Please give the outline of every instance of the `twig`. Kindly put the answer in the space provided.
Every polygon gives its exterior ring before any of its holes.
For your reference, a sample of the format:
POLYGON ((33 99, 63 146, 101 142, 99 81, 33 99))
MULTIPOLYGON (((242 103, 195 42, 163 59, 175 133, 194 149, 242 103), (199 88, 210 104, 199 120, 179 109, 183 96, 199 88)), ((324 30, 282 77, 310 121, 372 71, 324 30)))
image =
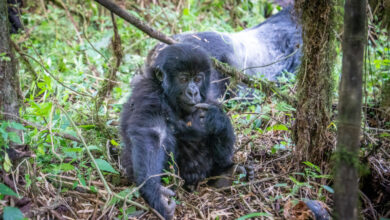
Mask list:
POLYGON ((200 209, 193 205, 189 203, 186 203, 186 204, 195 210, 199 215, 201 219, 207 219, 203 214, 200 209))
POLYGON ((114 15, 111 11, 111 17, 113 25, 114 35, 112 39, 112 43, 113 51, 115 59, 115 65, 111 70, 107 77, 104 78, 106 78, 98 92, 98 94, 96 98, 96 112, 98 112, 106 96, 108 96, 111 92, 115 84, 116 83, 112 83, 117 79, 116 73, 118 70, 122 60, 123 54, 121 44, 121 40, 118 31, 117 26, 114 15))
POLYGON ((67 9, 63 6, 65 6, 63 2, 59 2, 58 0, 50 0, 53 4, 65 10, 67 10, 71 13, 79 17, 81 18, 79 19, 83 19, 84 18, 84 14, 81 12, 75 9, 69 8, 67 9))
POLYGON ((290 54, 287 54, 289 55, 283 57, 280 59, 270 63, 263 65, 257 66, 253 66, 242 69, 241 72, 244 72, 245 70, 257 68, 262 68, 273 65, 274 64, 278 63, 286 59, 287 59, 295 54, 299 51, 299 48, 298 48, 290 54))
POLYGON ((214 191, 219 192, 234 188, 238 188, 247 186, 255 184, 264 182, 272 180, 278 177, 279 176, 272 176, 274 177, 269 177, 258 180, 252 181, 246 183, 238 184, 240 185, 235 185, 224 187, 219 188, 214 190, 214 191))
POLYGON ((34 82, 37 83, 36 80, 38 79, 38 75, 33 68, 30 62, 28 61, 19 47, 14 41, 11 41, 11 44, 12 46, 20 56, 22 59, 22 60, 25 64, 28 70, 32 73, 34 82))
POLYGON ((52 128, 53 120, 53 115, 55 108, 53 104, 49 115, 48 129, 50 134, 50 140, 52 152, 61 162, 62 164, 62 159, 60 155, 55 151, 53 136, 52 128))
POLYGON ((75 21, 74 20, 68 9, 62 0, 58 0, 59 2, 59 4, 61 4, 63 9, 64 9, 67 16, 73 25, 73 27, 76 33, 77 37, 79 41, 78 43, 84 44, 83 43, 83 39, 81 37, 75 21))
POLYGON ((384 129, 371 127, 367 127, 368 130, 373 130, 379 132, 377 131, 384 132, 390 132, 390 129, 384 129))
POLYGON ((45 71, 46 72, 56 81, 61 85, 66 88, 70 90, 79 95, 85 96, 92 97, 92 95, 85 93, 79 92, 71 88, 61 81, 55 76, 41 63, 38 60, 31 56, 27 54, 23 53, 20 53, 24 56, 26 56, 34 61, 40 65, 45 71))
POLYGON ((272 92, 276 93, 278 97, 285 101, 289 104, 293 106, 295 106, 296 100, 292 97, 280 92, 278 88, 270 82, 263 79, 256 78, 245 75, 240 71, 233 67, 227 64, 221 62, 214 58, 212 58, 212 59, 214 66, 217 70, 227 74, 239 81, 244 83, 250 87, 253 88, 260 90, 266 93, 268 93, 272 92))

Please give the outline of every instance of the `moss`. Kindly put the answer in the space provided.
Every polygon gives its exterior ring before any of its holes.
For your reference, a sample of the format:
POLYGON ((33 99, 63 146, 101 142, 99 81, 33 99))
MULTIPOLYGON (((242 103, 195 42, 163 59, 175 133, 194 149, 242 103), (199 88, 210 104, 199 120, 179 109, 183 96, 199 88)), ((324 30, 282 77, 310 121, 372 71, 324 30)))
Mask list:
POLYGON ((297 91, 298 102, 296 120, 294 128, 294 138, 297 147, 296 156, 298 162, 307 160, 322 165, 326 165, 330 158, 330 153, 333 149, 331 139, 332 134, 328 132, 327 128, 330 123, 331 106, 333 97, 333 93, 335 84, 333 74, 333 69, 336 57, 336 33, 339 28, 341 14, 340 6, 342 2, 337 0, 323 1, 315 1, 297 0, 295 6, 296 11, 300 18, 300 22, 302 26, 303 40, 303 55, 301 65, 297 77, 297 82, 298 86, 297 91))

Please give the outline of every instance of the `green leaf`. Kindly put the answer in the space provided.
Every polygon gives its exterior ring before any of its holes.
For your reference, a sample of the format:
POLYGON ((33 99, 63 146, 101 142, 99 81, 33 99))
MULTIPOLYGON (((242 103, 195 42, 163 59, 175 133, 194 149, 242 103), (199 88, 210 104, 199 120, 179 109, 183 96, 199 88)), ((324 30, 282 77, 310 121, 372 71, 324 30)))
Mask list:
POLYGON ((17 144, 22 144, 22 142, 19 136, 16 132, 9 132, 8 135, 9 133, 9 137, 10 141, 11 141, 17 144))
POLYGON ((0 183, 0 193, 3 195, 7 195, 12 196, 19 197, 18 194, 17 194, 10 188, 4 184, 2 183, 0 183))
POLYGON ((184 8, 183 11, 183 15, 184 15, 188 16, 190 13, 188 8, 184 8))
POLYGON ((381 134, 380 135, 381 138, 385 137, 389 137, 390 135, 390 134, 385 132, 381 134))
POLYGON ((6 220, 20 220, 24 219, 23 213, 20 210, 20 209, 13 207, 5 207, 3 210, 3 219, 6 220))
POLYGON ((82 152, 84 148, 76 147, 71 148, 65 147, 64 147, 61 149, 65 152, 71 153, 75 153, 82 152))
POLYGON ((316 171, 320 173, 321 171, 320 167, 308 161, 305 161, 302 163, 310 167, 311 168, 315 169, 316 171))
POLYGON ((6 172, 10 172, 12 166, 12 162, 11 162, 9 157, 7 153, 5 151, 5 155, 3 165, 4 169, 6 172))
MULTIPOLYGON (((91 151, 95 150, 100 151, 102 150, 98 147, 94 145, 90 145, 89 147, 88 145, 88 149, 91 151)), ((83 149, 85 149, 84 147, 83 149)))
POLYGON ((78 177, 80 182, 82 185, 82 186, 86 187, 87 186, 86 183, 85 179, 80 175, 78 177))
MULTIPOLYGON (((132 190, 131 190, 128 188, 126 188, 126 189, 118 193, 119 196, 125 198, 125 197, 130 200, 132 199, 133 195, 128 195, 130 194, 132 190)), ((110 202, 109 205, 114 205, 120 201, 120 199, 116 197, 113 197, 110 202)))
POLYGON ((165 184, 169 184, 169 182, 170 182, 168 177, 162 177, 161 179, 165 184))
POLYGON ((3 140, 7 140, 8 138, 8 132, 4 129, 6 128, 2 129, 4 128, 0 128, 0 132, 3 139, 3 140))
POLYGON ((68 163, 64 163, 60 165, 59 168, 60 169, 65 172, 67 171, 74 170, 75 168, 74 166, 68 163))
POLYGON ((19 130, 26 130, 26 129, 22 124, 15 122, 11 122, 9 126, 9 127, 19 130))
POLYGON ((277 183, 279 184, 275 184, 274 187, 286 187, 289 185, 286 183, 277 183))
POLYGON ((100 159, 95 159, 95 160, 97 164, 99 169, 105 171, 110 172, 115 174, 119 174, 120 173, 116 171, 106 160, 100 159))
POLYGON ((329 192, 333 194, 334 192, 333 188, 330 188, 332 187, 325 185, 320 186, 329 192))
POLYGON ((262 216, 267 217, 271 217, 273 216, 267 213, 261 212, 255 212, 257 213, 252 213, 238 218, 235 220, 243 220, 255 217, 260 217, 262 216))
POLYGON ((111 139, 110 142, 113 146, 119 146, 119 144, 113 139, 111 139))
POLYGON ((287 126, 286 126, 282 124, 279 124, 275 125, 269 128, 266 129, 269 131, 271 130, 276 131, 288 131, 288 130, 287 126))

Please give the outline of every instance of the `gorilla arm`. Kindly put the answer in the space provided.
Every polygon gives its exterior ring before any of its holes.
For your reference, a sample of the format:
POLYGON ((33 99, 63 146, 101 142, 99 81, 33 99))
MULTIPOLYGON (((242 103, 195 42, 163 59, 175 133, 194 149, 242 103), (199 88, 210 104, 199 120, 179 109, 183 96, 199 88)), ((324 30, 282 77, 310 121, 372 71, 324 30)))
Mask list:
POLYGON ((211 135, 210 140, 210 146, 212 149, 214 161, 214 166, 212 172, 212 176, 218 176, 218 178, 209 182, 212 185, 217 188, 231 186, 233 181, 233 177, 237 174, 245 174, 248 181, 254 179, 254 171, 252 166, 248 166, 234 165, 232 159, 234 147, 234 133, 233 128, 227 115, 223 113, 222 109, 215 104, 201 103, 195 106, 203 111, 203 116, 201 113, 201 117, 206 117, 202 120, 205 121, 205 128, 208 129, 208 133, 211 135))
POLYGON ((132 155, 132 169, 136 184, 141 187, 140 192, 144 198, 152 208, 156 209, 165 219, 172 219, 175 211, 175 202, 170 197, 175 195, 173 191, 161 185, 161 177, 157 175, 164 173, 163 172, 164 167, 167 160, 168 154, 173 148, 172 139, 166 131, 166 127, 164 123, 161 119, 156 118, 148 120, 157 122, 153 127, 145 127, 145 125, 138 126, 134 124, 128 133, 131 140, 132 149, 126 148, 124 149, 133 151, 128 155, 132 155))
POLYGON ((235 140, 234 131, 228 116, 224 113, 220 107, 213 103, 200 103, 195 106, 203 112, 200 116, 204 122, 204 126, 208 135, 210 136, 209 141, 209 146, 213 155, 214 165, 213 163, 212 175, 218 175, 232 167, 234 164, 232 160, 234 148, 234 144, 235 140))

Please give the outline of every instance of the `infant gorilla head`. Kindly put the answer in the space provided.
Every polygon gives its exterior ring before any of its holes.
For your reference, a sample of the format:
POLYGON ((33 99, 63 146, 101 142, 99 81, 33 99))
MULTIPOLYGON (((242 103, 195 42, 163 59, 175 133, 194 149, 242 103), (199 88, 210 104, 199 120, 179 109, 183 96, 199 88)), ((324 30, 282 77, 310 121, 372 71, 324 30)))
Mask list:
POLYGON ((184 115, 194 112, 196 109, 195 105, 202 102, 205 102, 209 86, 211 65, 208 54, 201 48, 187 44, 177 44, 170 46, 164 47, 157 56, 152 65, 152 70, 158 79, 162 82, 162 86, 164 93, 168 99, 169 103, 172 107, 180 108, 181 113, 184 115))
POLYGON ((175 202, 169 198, 175 194, 161 184, 161 174, 168 170, 169 164, 175 164, 175 171, 185 182, 185 186, 194 186, 207 177, 224 173, 233 166, 232 157, 235 138, 232 126, 229 119, 218 104, 208 98, 208 92, 210 84, 210 72, 212 68, 208 53, 199 47, 188 44, 174 44, 160 49, 154 59, 148 62, 142 74, 135 77, 132 83, 132 94, 128 101, 123 107, 121 118, 121 133, 124 144, 122 155, 122 164, 131 180, 135 181, 138 186, 144 184, 140 190, 144 199, 165 218, 170 219, 174 216, 175 202))

